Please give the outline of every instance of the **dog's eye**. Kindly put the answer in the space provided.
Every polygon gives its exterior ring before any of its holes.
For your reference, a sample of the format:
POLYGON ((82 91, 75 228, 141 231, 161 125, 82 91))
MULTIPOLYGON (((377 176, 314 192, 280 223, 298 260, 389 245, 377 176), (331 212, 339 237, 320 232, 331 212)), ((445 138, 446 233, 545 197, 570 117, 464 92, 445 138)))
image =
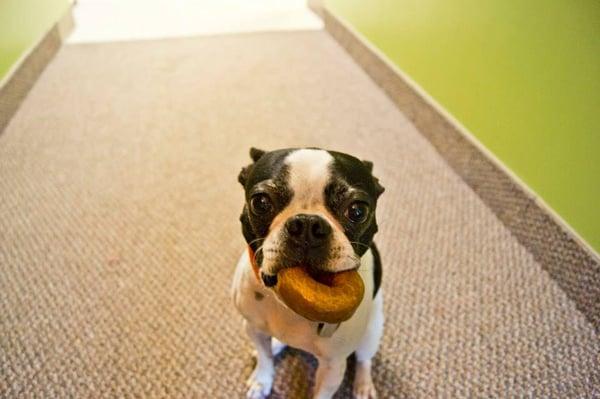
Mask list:
POLYGON ((369 208, 367 204, 363 202, 358 201, 353 203, 346 209, 346 217, 355 223, 360 223, 365 222, 369 214, 369 208))
POLYGON ((251 199, 250 204, 251 210, 254 214, 259 215, 265 215, 271 212, 273 206, 270 198, 266 194, 260 193, 255 195, 251 199))

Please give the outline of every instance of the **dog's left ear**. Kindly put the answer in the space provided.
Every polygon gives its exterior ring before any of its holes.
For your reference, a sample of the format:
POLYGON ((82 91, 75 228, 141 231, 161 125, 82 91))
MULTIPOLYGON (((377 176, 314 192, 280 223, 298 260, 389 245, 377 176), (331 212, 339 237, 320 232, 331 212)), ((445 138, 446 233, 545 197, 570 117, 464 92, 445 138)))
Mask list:
POLYGON ((253 164, 243 167, 238 176, 238 180, 242 186, 246 186, 247 179, 251 171, 253 166, 266 152, 266 151, 258 149, 254 147, 251 147, 249 152, 252 160, 253 160, 253 164))
POLYGON ((385 190, 384 186, 380 186, 379 179, 372 175, 373 167, 373 162, 366 160, 362 160, 362 161, 364 165, 368 170, 371 174, 375 187, 377 194, 378 198, 385 190))
POLYGON ((373 176, 373 179, 376 191, 377 191, 377 197, 379 197, 385 190, 385 188, 379 183, 379 179, 373 176))

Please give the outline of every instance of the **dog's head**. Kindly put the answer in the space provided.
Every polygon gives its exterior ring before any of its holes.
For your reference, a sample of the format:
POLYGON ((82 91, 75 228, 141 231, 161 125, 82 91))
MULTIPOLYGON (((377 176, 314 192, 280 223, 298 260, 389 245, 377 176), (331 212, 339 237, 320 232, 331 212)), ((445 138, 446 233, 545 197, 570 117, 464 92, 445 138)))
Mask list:
POLYGON ((285 267, 303 265, 315 272, 336 272, 357 268, 360 264, 360 258, 368 249, 377 230, 375 213, 377 200, 384 190, 372 173, 372 163, 342 153, 317 149, 286 149, 267 152, 253 148, 249 152, 254 162, 241 170, 238 179, 245 189, 245 204, 240 218, 244 237, 255 254, 263 282, 268 286, 274 286, 277 281, 277 272, 285 267))

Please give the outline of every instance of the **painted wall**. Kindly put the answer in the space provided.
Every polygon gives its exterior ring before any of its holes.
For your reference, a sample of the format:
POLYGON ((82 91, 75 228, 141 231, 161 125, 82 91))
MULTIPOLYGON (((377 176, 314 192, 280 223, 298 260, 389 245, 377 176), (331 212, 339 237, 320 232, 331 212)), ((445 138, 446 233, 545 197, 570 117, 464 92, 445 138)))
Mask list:
POLYGON ((486 0, 329 0, 325 3, 331 11, 348 22, 384 53, 462 123, 489 149, 537 193, 590 244, 600 253, 600 1, 596 0, 486 0))
POLYGON ((0 81, 4 78, 13 65, 19 60, 21 56, 37 43, 44 34, 63 16, 72 0, 0 0, 0 81))

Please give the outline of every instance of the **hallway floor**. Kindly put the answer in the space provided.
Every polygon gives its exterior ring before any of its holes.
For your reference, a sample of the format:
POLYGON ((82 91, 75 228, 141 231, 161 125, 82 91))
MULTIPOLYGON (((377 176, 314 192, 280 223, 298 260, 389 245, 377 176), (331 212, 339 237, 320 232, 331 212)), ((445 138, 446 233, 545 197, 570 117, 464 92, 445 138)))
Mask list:
MULTIPOLYGON (((318 146, 352 153, 375 162, 375 173, 386 188, 378 215, 380 230, 376 237, 383 258, 386 325, 382 345, 374 364, 374 378, 381 398, 414 397, 591 397, 598 395, 600 343, 593 328, 558 286, 384 94, 323 30, 232 34, 201 37, 94 44, 67 44, 49 65, 0 139, 0 397, 157 397, 240 398, 245 394, 244 382, 253 367, 251 348, 228 294, 236 259, 244 249, 238 218, 244 197, 236 178, 240 168, 248 163, 248 147, 318 146)), ((306 398, 311 392, 315 360, 296 350, 287 350, 278 358, 274 398, 306 398)), ((337 398, 350 398, 350 372, 337 398)))

